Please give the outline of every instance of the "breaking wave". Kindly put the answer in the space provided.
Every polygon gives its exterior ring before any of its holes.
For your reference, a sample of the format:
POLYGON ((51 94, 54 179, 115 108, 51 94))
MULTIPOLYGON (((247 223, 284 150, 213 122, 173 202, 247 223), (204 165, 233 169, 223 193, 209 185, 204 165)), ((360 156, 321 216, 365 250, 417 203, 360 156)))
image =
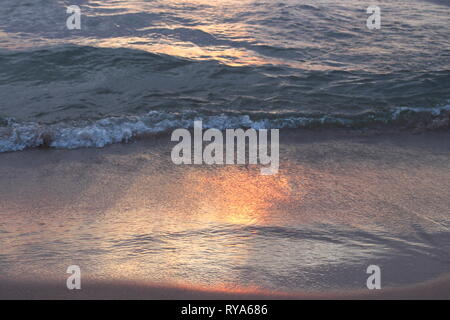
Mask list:
POLYGON ((175 113, 152 111, 142 116, 126 116, 108 117, 101 120, 64 123, 42 124, 29 122, 21 123, 9 118, 0 121, 4 125, 0 126, 0 152, 19 151, 28 148, 45 147, 67 149, 90 147, 103 147, 110 144, 132 141, 132 139, 166 133, 178 128, 192 128, 194 120, 202 120, 204 128, 230 129, 241 128, 267 129, 332 127, 357 128, 367 128, 382 125, 393 125, 397 128, 415 128, 431 130, 450 128, 450 104, 433 108, 420 108, 402 107, 376 113, 368 112, 357 115, 337 116, 324 115, 280 114, 225 114, 207 115, 192 111, 180 113, 175 113))

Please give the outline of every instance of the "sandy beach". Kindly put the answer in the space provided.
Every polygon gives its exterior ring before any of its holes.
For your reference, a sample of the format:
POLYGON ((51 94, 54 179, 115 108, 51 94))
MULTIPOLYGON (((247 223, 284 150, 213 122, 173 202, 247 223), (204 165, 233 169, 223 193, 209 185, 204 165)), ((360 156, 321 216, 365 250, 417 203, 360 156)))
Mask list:
POLYGON ((373 299, 380 300, 446 300, 450 299, 450 280, 447 276, 424 283, 403 288, 370 291, 364 290, 345 292, 336 291, 323 293, 324 292, 308 293, 303 292, 284 294, 275 292, 255 291, 225 291, 201 289, 152 285, 136 281, 119 281, 110 282, 88 281, 81 290, 75 290, 71 291, 64 287, 64 280, 60 281, 22 282, 6 280, 0 280, 1 289, 0 299, 13 300, 43 300, 107 300, 111 299, 118 300, 307 300, 314 299, 327 300, 331 299, 336 300, 369 300, 373 299))
POLYGON ((282 131, 280 138, 280 173, 272 176, 260 176, 258 166, 176 166, 170 160, 171 143, 167 135, 126 144, 118 144, 99 149, 58 150, 54 149, 39 149, 0 154, 1 211, 0 298, 5 299, 206 299, 377 298, 448 299, 450 294, 449 269, 450 134, 446 132, 377 132, 320 129, 282 131), (65 287, 66 267, 73 264, 81 266, 83 289, 70 291, 65 287), (382 289, 369 291, 366 287, 366 267, 371 264, 380 265, 382 272, 382 289))

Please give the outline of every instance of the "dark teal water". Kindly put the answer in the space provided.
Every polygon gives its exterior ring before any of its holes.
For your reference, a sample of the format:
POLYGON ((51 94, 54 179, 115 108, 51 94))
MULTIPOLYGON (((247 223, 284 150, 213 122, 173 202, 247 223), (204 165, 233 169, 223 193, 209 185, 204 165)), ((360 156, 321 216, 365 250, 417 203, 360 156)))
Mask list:
POLYGON ((213 127, 295 127, 331 125, 344 126, 362 126, 386 122, 400 125, 398 119, 413 117, 412 125, 438 120, 450 110, 450 7, 448 1, 381 1, 381 29, 369 30, 366 25, 368 2, 359 0, 217 1, 190 0, 180 1, 88 1, 50 1, 4 0, 0 13, 0 151, 20 150, 50 142, 55 147, 101 146, 130 139, 135 136, 189 126, 194 118, 201 118, 213 127), (66 6, 75 4, 81 8, 81 30, 68 30, 66 26, 66 6))

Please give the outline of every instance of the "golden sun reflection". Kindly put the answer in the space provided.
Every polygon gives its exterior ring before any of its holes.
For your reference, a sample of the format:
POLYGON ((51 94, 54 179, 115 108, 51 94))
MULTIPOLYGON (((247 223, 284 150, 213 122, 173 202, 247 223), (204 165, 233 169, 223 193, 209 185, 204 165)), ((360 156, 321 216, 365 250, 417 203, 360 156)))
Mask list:
POLYGON ((237 168, 228 168, 213 173, 189 178, 198 182, 194 187, 193 191, 201 195, 209 193, 209 196, 204 199, 200 196, 199 212, 207 217, 211 220, 237 224, 245 224, 263 220, 266 210, 275 204, 284 201, 288 199, 291 193, 288 177, 280 175, 260 175, 258 170, 244 170, 237 168))
MULTIPOLYGON (((185 268, 215 272, 229 273, 229 269, 212 265, 209 258, 214 251, 218 265, 220 260, 238 266, 245 266, 252 253, 252 244, 246 241, 250 235, 239 235, 227 234, 228 230, 242 226, 270 224, 273 217, 271 210, 278 204, 288 202, 293 192, 288 176, 281 174, 266 176, 260 174, 260 168, 256 166, 221 166, 212 168, 194 167, 173 170, 170 174, 164 173, 149 175, 144 170, 136 173, 122 194, 116 198, 115 202, 105 214, 108 218, 109 224, 100 223, 96 226, 98 233, 122 240, 126 253, 134 255, 134 259, 121 259, 119 270, 116 259, 102 259, 96 262, 111 277, 121 277, 124 272, 131 275, 144 275, 146 269, 158 268, 149 280, 161 283, 199 284, 219 289, 222 282, 213 279, 191 278, 180 276, 185 268), (153 238, 165 239, 163 242, 151 242, 153 238)), ((229 274, 228 278, 232 279, 235 275, 229 274)))
MULTIPOLYGON (((87 39, 82 42, 83 45, 105 48, 125 48, 149 52, 150 53, 168 55, 191 60, 202 61, 213 60, 234 67, 250 65, 256 66, 271 65, 282 65, 300 69, 313 70, 337 70, 340 68, 327 65, 317 64, 313 62, 288 60, 275 58, 262 55, 252 50, 244 48, 225 46, 199 46, 193 43, 189 42, 176 41, 168 42, 162 40, 155 43, 143 41, 143 39, 138 37, 116 37, 99 40, 87 39)), ((79 40, 74 41, 69 41, 74 44, 78 44, 79 40)))

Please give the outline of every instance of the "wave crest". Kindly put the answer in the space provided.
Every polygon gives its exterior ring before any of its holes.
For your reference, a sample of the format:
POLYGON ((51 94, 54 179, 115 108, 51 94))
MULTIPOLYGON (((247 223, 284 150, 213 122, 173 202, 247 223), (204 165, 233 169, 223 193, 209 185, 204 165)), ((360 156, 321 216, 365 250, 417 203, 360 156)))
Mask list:
POLYGON ((357 115, 345 116, 286 114, 231 114, 203 115, 194 111, 175 113, 152 111, 142 116, 132 116, 110 117, 94 121, 85 121, 77 123, 58 123, 54 124, 24 123, 17 122, 13 119, 0 119, 0 152, 19 151, 27 148, 46 147, 68 149, 87 147, 103 147, 110 144, 128 142, 134 138, 154 135, 167 132, 179 128, 192 128, 194 120, 202 120, 204 128, 230 129, 241 128, 267 129, 329 127, 361 128, 376 125, 394 125, 401 128, 423 128, 432 130, 450 127, 450 104, 433 108, 416 108, 402 107, 378 113, 369 112, 357 115))

